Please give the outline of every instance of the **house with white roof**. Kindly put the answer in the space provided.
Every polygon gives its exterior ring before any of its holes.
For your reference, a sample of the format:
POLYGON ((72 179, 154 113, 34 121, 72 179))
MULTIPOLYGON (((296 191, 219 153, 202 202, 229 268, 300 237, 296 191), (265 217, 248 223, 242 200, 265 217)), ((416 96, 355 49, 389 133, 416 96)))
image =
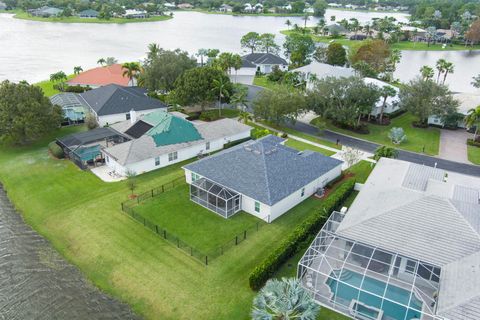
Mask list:
POLYGON ((311 292, 317 303, 355 319, 378 319, 401 320, 409 319, 430 320, 474 320, 480 317, 480 178, 450 172, 440 169, 393 159, 381 158, 349 208, 344 208, 339 212, 333 212, 299 263, 297 275, 306 290, 311 292))
MULTIPOLYGON (((383 81, 376 79, 367 77, 363 79, 366 84, 371 84, 376 86, 379 88, 387 87, 387 86, 392 88, 396 91, 396 95, 392 97, 388 97, 385 101, 385 106, 383 112, 385 114, 389 114, 399 110, 400 109, 399 88, 391 85, 383 81)), ((375 117, 379 116, 381 114, 384 101, 384 97, 380 97, 375 105, 372 110, 371 115, 375 117)))
POLYGON ((222 119, 210 122, 192 122, 179 114, 158 110, 137 118, 136 113, 132 110, 130 119, 110 126, 115 131, 128 138, 129 141, 100 149, 106 164, 115 174, 124 176, 130 173, 140 174, 222 149, 227 143, 250 138, 251 127, 232 119, 222 119))
POLYGON ((306 82, 306 87, 309 91, 314 88, 315 80, 318 79, 322 79, 328 77, 333 77, 337 78, 346 77, 350 77, 355 75, 355 70, 352 68, 338 66, 334 66, 329 64, 316 62, 313 62, 305 66, 294 69, 293 72, 298 72, 303 74, 305 78, 306 82))
MULTIPOLYGON (((457 111, 459 116, 459 121, 457 121, 457 127, 462 128, 466 128, 466 124, 463 117, 467 116, 470 110, 475 108, 480 105, 480 94, 474 93, 465 92, 463 93, 454 93, 453 97, 460 102, 459 107, 457 111)), ((445 125, 444 121, 441 117, 434 115, 428 117, 428 124, 432 125, 441 126, 443 127, 445 125)))
POLYGON ((285 140, 276 136, 269 135, 255 141, 249 141, 184 166, 186 180, 190 187, 190 199, 221 216, 227 219, 242 210, 255 216, 269 223, 276 219, 292 208, 312 195, 331 181, 341 175, 342 161, 308 150, 302 152, 284 145, 285 140))

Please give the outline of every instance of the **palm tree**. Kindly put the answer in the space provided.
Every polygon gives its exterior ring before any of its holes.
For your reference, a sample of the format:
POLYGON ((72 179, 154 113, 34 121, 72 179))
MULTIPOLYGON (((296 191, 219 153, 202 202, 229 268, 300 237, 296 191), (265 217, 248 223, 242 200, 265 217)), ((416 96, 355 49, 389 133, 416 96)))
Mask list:
POLYGON ((147 59, 150 61, 157 57, 161 49, 160 48, 158 44, 154 43, 150 43, 148 46, 147 59))
POLYGON ((306 30, 306 26, 307 22, 310 18, 309 19, 309 14, 307 13, 305 13, 304 18, 304 31, 306 30))
POLYGON ((75 66, 74 69, 74 74, 77 75, 81 73, 82 71, 83 73, 83 68, 80 66, 75 66))
POLYGON ((373 159, 378 161, 379 159, 383 157, 388 158, 392 158, 394 159, 398 157, 398 151, 395 149, 390 147, 384 146, 379 146, 375 151, 373 159))
POLYGON ((272 279, 268 281, 255 298, 253 304, 253 309, 251 315, 253 320, 274 319, 282 320, 293 319, 314 320, 320 310, 320 306, 313 300, 309 292, 303 288, 299 280, 292 278, 293 279, 282 278, 282 280, 272 279))
POLYGON ((101 65, 102 67, 106 62, 107 61, 103 58, 100 58, 97 62, 97 64, 101 65))
POLYGON ((440 79, 440 77, 443 73, 445 70, 445 66, 447 62, 445 59, 438 59, 436 63, 436 68, 438 72, 437 79, 437 83, 439 83, 440 79))
POLYGON ((127 62, 122 65, 123 74, 122 72, 122 74, 125 78, 125 76, 129 78, 129 84, 131 83, 132 87, 133 85, 133 80, 138 77, 138 76, 141 71, 141 67, 139 63, 135 62, 127 62))
POLYGON ((221 116, 221 99, 229 96, 229 91, 227 90, 227 86, 228 82, 224 80, 224 77, 220 77, 219 79, 214 79, 213 82, 213 89, 212 89, 218 96, 218 100, 219 116, 221 116))
POLYGON ((355 18, 350 18, 349 20, 351 21, 350 26, 351 30, 353 31, 355 36, 356 36, 360 28, 360 26, 359 21, 355 18))
POLYGON ((239 121, 245 124, 252 120, 252 116, 249 112, 243 111, 239 113, 239 121))
POLYGON ((197 57, 200 57, 201 61, 201 65, 203 68, 204 64, 204 57, 207 56, 208 56, 208 52, 209 50, 204 48, 200 48, 200 50, 199 48, 196 54, 197 57))
POLYGON ((59 71, 50 75, 50 81, 56 84, 54 85, 57 86, 60 91, 64 91, 65 87, 65 81, 67 80, 67 76, 66 75, 63 71, 59 71))
POLYGON ((469 109, 468 114, 465 118, 465 122, 467 126, 469 129, 473 127, 475 127, 474 137, 474 141, 476 141, 478 136, 478 134, 480 127, 480 106, 478 106, 474 109, 469 109))
POLYGON ((391 51, 390 60, 392 64, 393 70, 395 70, 396 66, 396 64, 400 62, 402 55, 401 51, 398 49, 394 49, 391 51))
POLYGON ((425 65, 421 67, 420 72, 422 76, 423 80, 428 80, 432 79, 434 75, 434 71, 432 67, 425 65))
POLYGON ((246 109, 248 100, 248 89, 246 86, 240 85, 236 85, 234 92, 230 99, 230 103, 236 106, 241 106, 243 111, 246 109))
POLYGON ((395 97, 397 93, 397 92, 393 87, 386 85, 380 89, 381 97, 383 98, 383 102, 381 107, 379 119, 379 123, 381 124, 383 123, 383 119, 384 113, 385 108, 388 97, 395 97))
POLYGON ((451 62, 446 61, 444 65, 444 74, 443 83, 444 85, 448 74, 454 72, 454 64, 451 62))
POLYGON ((290 27, 292 24, 290 20, 288 18, 285 23, 287 26, 289 30, 290 28, 290 27))
POLYGON ((237 81, 237 71, 242 67, 243 61, 240 55, 236 54, 233 54, 231 58, 232 66, 234 68, 235 72, 235 84, 237 81))
POLYGON ((106 65, 110 66, 119 62, 118 61, 115 57, 107 57, 105 60, 106 65))

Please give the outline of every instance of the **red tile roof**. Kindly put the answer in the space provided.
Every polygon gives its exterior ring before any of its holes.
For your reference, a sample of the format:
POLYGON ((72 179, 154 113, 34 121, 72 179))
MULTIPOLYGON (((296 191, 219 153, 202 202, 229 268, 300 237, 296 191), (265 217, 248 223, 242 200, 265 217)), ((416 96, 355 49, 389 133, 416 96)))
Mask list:
POLYGON ((94 68, 81 73, 77 76, 69 81, 67 82, 72 85, 81 85, 100 86, 104 86, 110 84, 115 84, 123 86, 129 86, 129 80, 127 77, 123 77, 122 72, 123 74, 122 65, 120 64, 113 64, 113 65, 101 67, 94 68))

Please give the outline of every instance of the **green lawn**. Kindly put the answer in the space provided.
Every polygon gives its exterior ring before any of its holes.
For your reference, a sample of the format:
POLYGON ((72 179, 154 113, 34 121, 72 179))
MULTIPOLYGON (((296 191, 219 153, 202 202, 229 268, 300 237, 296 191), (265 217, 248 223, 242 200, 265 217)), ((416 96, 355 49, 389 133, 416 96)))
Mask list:
POLYGON ((212 252, 216 252, 224 244, 234 239, 236 235, 242 235, 244 230, 254 229, 259 222, 261 228, 265 223, 264 221, 244 212, 240 212, 228 219, 223 218, 207 209, 189 200, 189 188, 187 184, 183 184, 175 188, 145 202, 134 208, 135 212, 154 223, 172 233, 191 246, 208 255, 212 252))
POLYGON ((148 18, 142 19, 113 18, 107 20, 103 19, 91 18, 83 18, 75 16, 67 17, 54 17, 46 18, 33 16, 26 12, 17 10, 16 9, 14 18, 26 20, 40 21, 44 22, 65 23, 86 23, 109 24, 115 24, 136 23, 147 22, 162 21, 172 19, 172 17, 168 16, 152 16, 148 18))
MULTIPOLYGON (((394 49, 414 51, 448 51, 471 50, 480 50, 480 45, 468 46, 456 44, 452 45, 453 46, 447 45, 444 49, 442 44, 430 44, 430 46, 426 43, 422 42, 403 41, 391 44, 391 48, 394 49)), ((314 35, 312 33, 312 38, 316 41, 326 43, 336 42, 348 47, 363 42, 360 40, 351 40, 347 38, 343 37, 339 38, 332 38, 328 36, 314 35)), ((287 35, 298 31, 290 30, 282 30, 281 33, 287 35)))
POLYGON ((290 138, 284 144, 290 147, 291 147, 300 151, 309 150, 318 152, 327 156, 331 156, 331 155, 335 154, 335 152, 322 148, 306 143, 290 138))
MULTIPOLYGON (((396 148, 403 149, 415 152, 422 153, 425 147, 425 153, 429 155, 437 155, 439 150, 440 129, 432 127, 425 129, 412 127, 412 122, 416 120, 414 116, 408 113, 406 113, 391 120, 391 124, 387 126, 383 126, 372 124, 368 124, 370 134, 361 134, 348 130, 339 128, 327 121, 326 128, 330 130, 345 134, 351 136, 396 148), (388 133, 392 127, 399 127, 403 128, 407 137, 407 140, 398 145, 393 144, 388 137, 388 133)), ((312 124, 316 124, 316 119, 312 120, 312 124)))
POLYGON ((469 161, 475 164, 480 165, 480 147, 472 146, 468 145, 468 157, 469 161))
POLYGON ((267 77, 268 76, 260 76, 256 75, 254 79, 254 80, 253 84, 257 86, 263 87, 269 89, 274 89, 278 84, 269 80, 267 77))
POLYGON ((354 174, 355 176, 356 182, 361 183, 365 183, 365 182, 372 171, 375 165, 376 164, 363 160, 361 160, 361 161, 350 167, 347 171, 354 174))
MULTIPOLYGON (((60 93, 60 91, 56 89, 54 89, 54 83, 49 80, 45 80, 34 84, 39 87, 43 90, 45 96, 50 97, 58 93, 60 93)), ((67 80, 69 80, 76 76, 72 74, 67 76, 67 80)))
MULTIPOLYGON (((248 286, 248 276, 255 266, 277 245, 279 240, 312 213, 321 200, 308 199, 273 223, 265 226, 259 232, 240 245, 229 250, 206 267, 162 239, 120 210, 120 202, 125 200, 129 193, 126 182, 105 183, 89 172, 82 171, 68 160, 55 160, 49 157, 46 146, 54 137, 85 129, 81 127, 68 127, 60 130, 32 146, 20 148, 0 147, 0 179, 6 188, 11 199, 29 225, 48 239, 59 252, 78 267, 88 279, 103 290, 121 300, 129 303, 138 314, 147 319, 248 319, 254 293, 248 286)), ((138 194, 182 176, 184 162, 138 176, 138 194)), ((177 208, 177 212, 182 212, 182 208, 177 208)))

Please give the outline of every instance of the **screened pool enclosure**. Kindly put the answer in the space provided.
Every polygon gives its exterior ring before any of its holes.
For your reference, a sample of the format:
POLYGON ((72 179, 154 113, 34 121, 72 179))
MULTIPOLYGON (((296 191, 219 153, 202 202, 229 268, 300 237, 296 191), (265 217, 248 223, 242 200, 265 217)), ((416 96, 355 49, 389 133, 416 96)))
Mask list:
POLYGON ((345 214, 334 211, 299 263, 297 275, 302 282, 304 287, 309 290, 316 301, 321 304, 357 319, 386 319, 391 320, 432 319, 442 319, 435 316, 441 270, 437 266, 361 243, 341 236, 335 233, 345 214))
POLYGON ((241 195, 231 190, 213 182, 205 178, 199 178, 192 182, 190 186, 190 199, 200 205, 216 213, 225 218, 229 218, 236 213, 241 210, 241 195))

